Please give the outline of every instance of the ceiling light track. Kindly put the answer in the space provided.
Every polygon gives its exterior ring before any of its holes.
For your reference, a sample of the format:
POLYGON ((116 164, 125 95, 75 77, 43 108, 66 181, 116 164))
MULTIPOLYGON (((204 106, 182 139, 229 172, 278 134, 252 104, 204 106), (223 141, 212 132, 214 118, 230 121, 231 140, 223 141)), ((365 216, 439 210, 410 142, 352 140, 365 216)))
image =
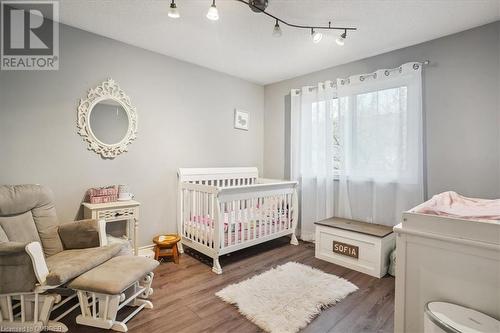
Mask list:
POLYGON ((348 31, 354 31, 358 29, 354 27, 343 27, 331 26, 331 22, 329 22, 328 26, 312 26, 293 24, 286 21, 277 17, 254 5, 250 1, 240 0, 235 0, 235 1, 243 3, 247 5, 252 8, 255 12, 259 12, 264 14, 272 18, 277 21, 286 25, 290 27, 302 29, 325 30, 341 30, 345 32, 348 31))
MULTIPOLYGON (((336 43, 341 46, 343 46, 347 37, 347 31, 355 31, 358 29, 354 27, 348 27, 332 26, 330 21, 327 26, 314 26, 294 24, 281 19, 266 11, 268 0, 234 0, 250 7, 253 12, 261 13, 275 20, 272 36, 277 37, 282 37, 282 31, 279 24, 281 23, 292 28, 303 29, 307 29, 311 31, 311 35, 313 43, 318 43, 322 40, 323 35, 319 30, 340 30, 344 32, 336 39, 336 43)), ((219 19, 219 14, 216 5, 216 0, 212 0, 212 5, 210 6, 206 16, 209 20, 216 21, 219 19)), ((171 0, 168 16, 175 19, 180 17, 180 14, 176 5, 175 0, 171 0)))

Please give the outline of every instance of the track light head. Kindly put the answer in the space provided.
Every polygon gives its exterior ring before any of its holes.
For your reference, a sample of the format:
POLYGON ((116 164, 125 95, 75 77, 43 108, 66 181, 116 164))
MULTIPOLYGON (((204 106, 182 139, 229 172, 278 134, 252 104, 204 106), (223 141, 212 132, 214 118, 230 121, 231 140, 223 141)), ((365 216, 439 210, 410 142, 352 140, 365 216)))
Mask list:
POLYGON ((279 25, 279 23, 277 19, 274 27, 273 32, 273 34, 272 32, 273 37, 281 37, 282 35, 282 31, 279 25))
POLYGON ((215 0, 213 0, 213 2, 208 11, 206 16, 209 20, 216 21, 219 19, 218 9, 217 8, 215 2, 215 0))
POLYGON ((314 31, 314 29, 311 29, 311 34, 313 42, 314 43, 318 43, 322 40, 323 36, 324 35, 320 32, 314 31))
POLYGON ((252 11, 257 12, 255 13, 260 13, 266 9, 268 5, 268 0, 249 0, 248 3, 248 4, 252 11))
POLYGON ((175 3, 175 0, 172 0, 171 5, 170 3, 170 8, 168 12, 168 17, 173 18, 179 18, 180 16, 179 12, 175 3))
POLYGON ((346 34, 347 36, 347 32, 345 29, 344 33, 343 33, 336 39, 336 43, 340 46, 343 46, 345 44, 346 34))

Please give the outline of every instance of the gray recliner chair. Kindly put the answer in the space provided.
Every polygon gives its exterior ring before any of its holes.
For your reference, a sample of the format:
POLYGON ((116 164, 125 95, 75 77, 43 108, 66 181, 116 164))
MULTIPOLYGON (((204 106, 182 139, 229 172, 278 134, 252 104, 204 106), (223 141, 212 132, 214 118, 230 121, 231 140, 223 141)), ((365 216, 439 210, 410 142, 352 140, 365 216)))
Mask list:
POLYGON ((0 328, 7 330, 17 329, 67 331, 67 327, 58 321, 61 316, 53 321, 48 320, 55 304, 62 299, 53 289, 62 287, 71 280, 117 255, 121 248, 119 244, 104 246, 103 226, 93 219, 60 224, 57 218, 52 193, 48 188, 38 185, 17 185, 15 186, 0 186, 0 328))

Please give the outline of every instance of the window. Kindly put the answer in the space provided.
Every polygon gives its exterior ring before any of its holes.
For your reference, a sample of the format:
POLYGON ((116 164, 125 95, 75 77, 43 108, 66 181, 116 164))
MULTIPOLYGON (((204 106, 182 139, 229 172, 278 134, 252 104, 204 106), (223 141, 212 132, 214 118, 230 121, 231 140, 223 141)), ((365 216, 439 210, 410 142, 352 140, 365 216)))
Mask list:
POLYGON ((333 126, 333 148, 334 169, 336 174, 347 165, 349 170, 345 170, 346 174, 356 174, 371 177, 382 175, 387 178, 407 168, 407 86, 394 88, 359 94, 339 99, 335 98, 330 101, 331 105, 333 126), (345 132, 341 134, 341 126, 345 132), (352 103, 351 108, 348 103, 352 103))

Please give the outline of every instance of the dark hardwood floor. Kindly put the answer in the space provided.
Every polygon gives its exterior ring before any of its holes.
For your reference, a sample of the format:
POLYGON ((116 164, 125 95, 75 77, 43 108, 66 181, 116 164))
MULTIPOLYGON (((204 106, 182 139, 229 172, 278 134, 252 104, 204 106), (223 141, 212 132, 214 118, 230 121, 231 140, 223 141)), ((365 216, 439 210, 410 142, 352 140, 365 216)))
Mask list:
MULTIPOLYGON (((155 309, 149 310, 145 309, 128 323, 129 332, 145 332, 149 333, 172 332, 262 332, 258 327, 239 314, 235 306, 229 305, 213 295, 225 286, 248 278, 265 271, 274 266, 291 261, 296 261, 344 278, 358 286, 359 290, 337 304, 325 310, 302 331, 307 332, 393 332, 394 288, 394 278, 387 276, 381 279, 374 278, 364 274, 314 258, 314 245, 310 243, 302 243, 298 246, 289 245, 289 239, 285 237, 240 251, 221 258, 221 264, 224 272, 221 276, 211 272, 211 260, 201 254, 191 251, 181 256, 179 265, 169 262, 163 263, 155 270, 153 302, 155 309)), ((75 317, 80 310, 76 310, 63 320, 71 332, 91 333, 108 331, 75 324, 75 317)), ((124 318, 130 310, 125 310, 118 316, 124 318)))

